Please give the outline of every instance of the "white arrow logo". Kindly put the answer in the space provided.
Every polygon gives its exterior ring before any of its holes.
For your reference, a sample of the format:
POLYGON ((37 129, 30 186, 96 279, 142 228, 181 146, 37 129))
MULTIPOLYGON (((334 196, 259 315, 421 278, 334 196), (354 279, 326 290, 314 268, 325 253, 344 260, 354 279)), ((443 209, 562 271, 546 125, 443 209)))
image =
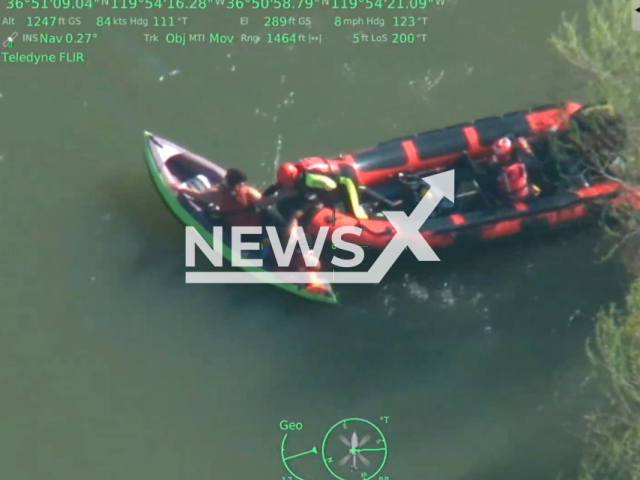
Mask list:
POLYGON ((421 179, 430 186, 429 193, 423 197, 409 217, 402 212, 383 212, 395 230, 395 235, 372 266, 368 272, 279 272, 258 271, 228 272, 186 272, 186 283, 231 283, 242 284, 265 283, 276 284, 289 283, 296 284, 319 283, 344 283, 375 284, 381 281, 405 248, 409 247, 419 261, 440 261, 437 256, 420 232, 421 228, 443 198, 455 203, 455 171, 451 170, 421 179))

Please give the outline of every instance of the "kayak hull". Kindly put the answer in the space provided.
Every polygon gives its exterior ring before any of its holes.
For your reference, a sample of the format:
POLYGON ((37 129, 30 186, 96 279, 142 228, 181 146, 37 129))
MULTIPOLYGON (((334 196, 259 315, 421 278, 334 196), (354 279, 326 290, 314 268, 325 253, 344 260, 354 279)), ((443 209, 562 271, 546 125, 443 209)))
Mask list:
MULTIPOLYGON (((169 141, 145 131, 144 146, 144 156, 147 168, 154 185, 164 203, 179 221, 186 226, 194 227, 198 232, 209 244, 213 243, 212 231, 214 226, 223 226, 218 223, 203 209, 176 192, 172 185, 176 180, 180 183, 196 178, 202 182, 212 185, 219 183, 223 180, 226 170, 212 162, 169 141)), ((273 285, 306 299, 331 304, 337 304, 338 300, 330 285, 325 284, 326 292, 310 292, 301 285, 273 283, 273 285)), ((231 251, 229 239, 225 236, 223 247, 223 256, 228 262, 231 258, 231 251)), ((246 271, 269 272, 267 268, 260 269, 254 267, 246 271)))

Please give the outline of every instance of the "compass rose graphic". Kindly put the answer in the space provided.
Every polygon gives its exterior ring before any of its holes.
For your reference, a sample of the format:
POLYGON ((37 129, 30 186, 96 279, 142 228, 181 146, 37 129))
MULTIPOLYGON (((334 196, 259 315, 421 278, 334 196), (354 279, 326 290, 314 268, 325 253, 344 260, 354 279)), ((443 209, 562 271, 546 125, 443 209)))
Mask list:
POLYGON ((388 452, 386 439, 378 427, 367 420, 359 418, 348 418, 337 423, 329 429, 323 441, 321 452, 322 458, 326 468, 333 477, 338 480, 371 480, 376 479, 386 462, 388 452))
POLYGON ((359 442, 358 440, 357 433, 354 431, 351 437, 350 443, 343 435, 339 436, 340 441, 349 448, 349 453, 340 460, 339 465, 342 466, 346 464, 351 459, 351 470, 352 472, 358 469, 357 462, 359 460, 366 466, 370 466, 370 462, 361 454, 359 449, 367 443, 370 439, 370 435, 365 435, 359 442))

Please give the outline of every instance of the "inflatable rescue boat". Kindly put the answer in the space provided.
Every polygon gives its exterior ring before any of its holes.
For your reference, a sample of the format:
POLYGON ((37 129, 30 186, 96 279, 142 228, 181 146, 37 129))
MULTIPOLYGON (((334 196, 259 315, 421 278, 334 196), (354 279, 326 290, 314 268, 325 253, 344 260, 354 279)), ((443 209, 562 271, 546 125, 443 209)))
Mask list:
MULTIPOLYGON (((586 173, 578 167, 580 158, 579 148, 574 149, 575 154, 561 160, 557 151, 558 141, 564 145, 575 141, 570 133, 584 129, 590 118, 600 118, 623 131, 621 120, 608 105, 585 107, 576 103, 567 103, 561 106, 545 106, 417 134, 381 143, 375 147, 325 160, 336 166, 342 176, 348 176, 358 185, 362 185, 375 195, 362 195, 361 203, 370 218, 358 218, 346 208, 323 208, 314 212, 302 221, 310 237, 316 237, 321 227, 328 227, 328 239, 336 228, 353 225, 362 229, 360 236, 344 235, 344 240, 376 250, 382 250, 394 236, 395 230, 381 212, 391 210, 389 203, 401 204, 408 215, 414 206, 402 202, 408 191, 426 190, 427 185, 419 178, 453 168, 455 172, 455 203, 444 201, 422 226, 421 233, 433 248, 448 247, 463 239, 490 240, 517 234, 528 228, 549 228, 591 218, 593 214, 602 210, 602 205, 627 200, 638 206, 638 191, 631 191, 604 176, 586 173), (504 136, 523 137, 529 141, 535 157, 542 167, 539 171, 529 171, 529 177, 538 194, 524 201, 512 202, 497 193, 492 173, 481 173, 491 154, 491 143, 504 136)), ((624 133, 616 139, 617 147, 623 146, 624 133)))

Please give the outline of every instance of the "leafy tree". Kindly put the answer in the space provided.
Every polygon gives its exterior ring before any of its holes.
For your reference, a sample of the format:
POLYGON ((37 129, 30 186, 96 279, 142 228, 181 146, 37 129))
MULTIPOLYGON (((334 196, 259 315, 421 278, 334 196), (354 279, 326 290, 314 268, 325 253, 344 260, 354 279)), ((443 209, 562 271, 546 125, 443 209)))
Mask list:
MULTIPOLYGON (((568 21, 565 16, 558 33, 552 37, 552 42, 563 57, 588 78, 587 97, 593 99, 605 98, 625 120, 626 135, 624 150, 613 158, 607 151, 607 145, 586 145, 581 139, 579 130, 569 134, 571 140, 556 147, 560 153, 572 154, 573 149, 582 149, 589 164, 611 179, 628 186, 640 185, 640 50, 640 33, 632 30, 632 11, 629 0, 605 0, 589 3, 586 28, 582 34, 577 17, 568 21)), ((624 311, 612 306, 601 311, 597 318, 595 335, 587 344, 587 353, 602 386, 606 401, 602 407, 586 415, 586 451, 581 464, 581 480, 640 480, 640 277, 632 284, 624 311)), ((639 253, 640 249, 640 216, 637 208, 627 205, 616 207, 614 227, 607 223, 607 230, 615 240, 615 247, 624 246, 621 257, 637 275, 640 271, 639 253)), ((618 133, 605 131, 601 138, 613 138, 618 133)))
POLYGON ((587 345, 587 351, 597 377, 601 382, 606 401, 603 407, 586 415, 587 433, 587 450, 581 463, 581 480, 622 479, 635 480, 640 479, 640 280, 636 280, 632 286, 626 302, 626 310, 622 311, 613 306, 600 312, 597 319, 595 336, 587 345))
MULTIPOLYGON (((578 16, 569 21, 564 14, 559 32, 550 39, 557 51, 587 79, 586 95, 587 101, 593 102, 605 99, 622 122, 622 128, 600 116, 579 119, 567 135, 554 146, 559 156, 578 154, 584 170, 596 170, 599 174, 630 188, 640 185, 640 33, 632 30, 632 10, 628 0, 601 0, 589 2, 587 9, 587 25, 582 33, 578 16), (601 132, 590 138, 598 141, 584 141, 584 125, 591 131, 601 132), (617 151, 621 142, 625 142, 623 150, 617 151)), ((604 257, 608 258, 623 247, 622 256, 629 269, 635 273, 640 272, 640 215, 637 205, 617 204, 614 210, 609 209, 604 213, 615 222, 602 222, 613 245, 604 257)))

